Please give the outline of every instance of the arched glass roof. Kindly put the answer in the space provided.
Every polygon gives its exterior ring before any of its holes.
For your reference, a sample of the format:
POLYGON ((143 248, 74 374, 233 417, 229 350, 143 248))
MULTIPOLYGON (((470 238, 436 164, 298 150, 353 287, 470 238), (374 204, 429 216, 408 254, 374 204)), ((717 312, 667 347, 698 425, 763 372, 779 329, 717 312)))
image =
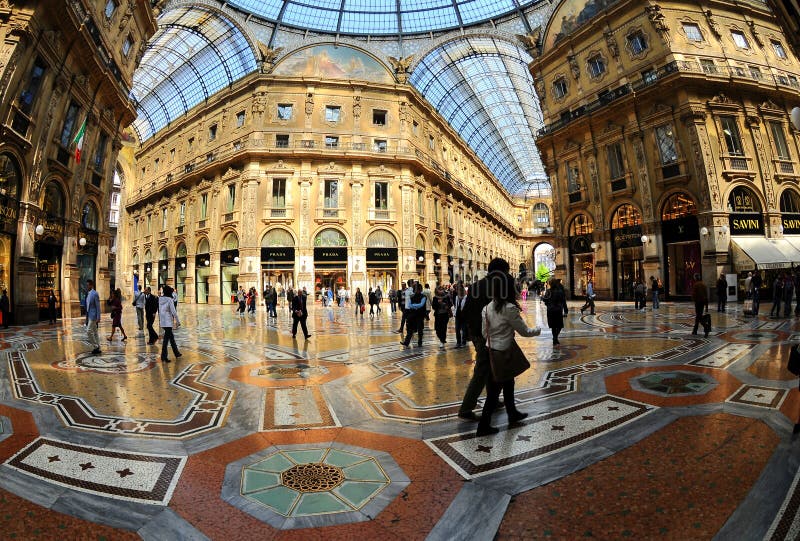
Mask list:
POLYGON ((527 66, 531 59, 523 50, 506 41, 488 37, 467 37, 446 43, 424 57, 412 73, 410 81, 462 137, 512 195, 550 196, 550 186, 534 141, 534 135, 543 125, 543 116, 534 90, 532 77, 527 66))
POLYGON ((227 0, 227 4, 267 20, 286 26, 328 33, 363 35, 411 34, 445 30, 472 25, 509 14, 533 4, 539 0, 227 0))
POLYGON ((139 116, 133 124, 142 142, 146 140, 193 107, 257 68, 256 57, 248 41, 234 23, 217 11, 200 7, 187 6, 166 11, 158 20, 159 29, 150 41, 140 64, 134 75, 131 95, 139 116))

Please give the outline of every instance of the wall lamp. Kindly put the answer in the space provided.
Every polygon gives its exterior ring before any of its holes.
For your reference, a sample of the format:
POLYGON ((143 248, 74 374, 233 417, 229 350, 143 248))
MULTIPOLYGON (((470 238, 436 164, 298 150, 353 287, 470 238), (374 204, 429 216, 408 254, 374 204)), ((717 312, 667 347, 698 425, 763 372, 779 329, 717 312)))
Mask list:
POLYGON ((40 236, 44 234, 44 227, 42 224, 38 224, 35 228, 35 234, 38 236, 40 236))
POLYGON ((81 237, 78 242, 78 244, 82 247, 86 246, 87 242, 86 238, 85 237, 81 237))
POLYGON ((181 268, 184 269, 186 268, 186 263, 181 263, 181 268))
POLYGON ((701 227, 699 233, 700 231, 701 236, 706 237, 709 235, 709 231, 707 227, 703 226, 705 227, 701 227))
POLYGON ((210 262, 207 258, 204 262, 204 266, 208 267, 209 265, 210 267, 210 262))
POLYGON ((592 242, 590 245, 590 248, 595 251, 602 249, 602 244, 600 244, 596 242, 592 242))
POLYGON ((646 235, 642 235, 640 239, 642 243, 642 244, 646 244, 652 240, 646 235))
POLYGON ((424 258, 423 256, 419 256, 418 259, 419 262, 424 262, 424 258))
POLYGON ((235 263, 239 263, 240 259, 239 256, 235 256, 233 260, 235 263))

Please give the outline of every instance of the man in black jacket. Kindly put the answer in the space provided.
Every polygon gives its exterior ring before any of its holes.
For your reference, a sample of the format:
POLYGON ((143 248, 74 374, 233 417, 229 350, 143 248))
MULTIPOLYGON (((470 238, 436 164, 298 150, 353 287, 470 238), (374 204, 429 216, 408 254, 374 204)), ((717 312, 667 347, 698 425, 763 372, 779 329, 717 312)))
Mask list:
POLYGON ((477 405, 478 398, 485 387, 489 377, 491 377, 491 369, 486 341, 482 333, 482 310, 491 300, 489 292, 489 282, 493 274, 509 274, 510 266, 508 262, 501 258, 495 258, 489 263, 487 276, 476 282, 469 288, 467 300, 463 309, 463 316, 467 324, 468 334, 475 348, 476 357, 474 370, 463 399, 458 415, 462 419, 477 421, 478 417, 473 411, 477 405))
POLYGON ((306 321, 308 317, 307 304, 307 293, 305 287, 294 296, 291 304, 293 321, 292 334, 293 340, 296 336, 298 323, 300 324, 305 338, 308 339, 311 335, 308 331, 306 321))
POLYGON ((159 305, 159 301, 157 296, 151 294, 151 288, 147 287, 144 292, 145 296, 145 314, 149 339, 148 344, 155 344, 159 337, 153 326, 155 318, 158 312, 159 305))

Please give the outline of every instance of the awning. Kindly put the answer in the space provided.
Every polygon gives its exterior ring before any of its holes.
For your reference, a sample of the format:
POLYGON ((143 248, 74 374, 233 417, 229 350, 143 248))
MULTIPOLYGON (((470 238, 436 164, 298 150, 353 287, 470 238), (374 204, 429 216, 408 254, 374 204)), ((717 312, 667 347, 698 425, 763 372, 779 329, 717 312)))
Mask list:
POLYGON ((739 236, 731 238, 731 244, 734 268, 738 271, 745 271, 759 269, 778 269, 789 268, 794 264, 800 264, 800 251, 785 239, 770 239, 760 236, 739 236))
POLYGON ((796 250, 800 251, 800 235, 785 235, 784 238, 787 242, 793 246, 796 250))

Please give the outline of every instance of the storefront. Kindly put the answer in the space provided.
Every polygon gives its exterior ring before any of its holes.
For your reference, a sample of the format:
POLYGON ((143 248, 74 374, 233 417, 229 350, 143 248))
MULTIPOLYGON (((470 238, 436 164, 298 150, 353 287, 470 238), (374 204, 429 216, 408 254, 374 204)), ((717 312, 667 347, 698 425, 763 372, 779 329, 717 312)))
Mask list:
MULTIPOLYGON (((96 266, 99 240, 97 231, 99 227, 99 213, 94 203, 90 201, 84 205, 79 233, 77 263, 79 274, 79 295, 81 312, 85 314, 86 298, 88 292, 87 282, 91 279, 96 285, 96 266)), ((110 291, 97 291, 102 300, 110 297, 110 291)))
MULTIPOLYGON (((569 290, 574 298, 582 295, 589 281, 594 279, 595 254, 592 247, 593 241, 592 236, 594 229, 592 220, 585 214, 577 214, 571 222, 568 229, 569 237, 568 241, 569 259, 572 263, 572 271, 569 276, 569 290)), ((539 264, 534 265, 532 280, 536 279, 539 271, 539 264)))
POLYGON ((176 253, 174 271, 174 278, 175 290, 178 296, 179 302, 184 302, 185 298, 187 271, 187 251, 184 243, 180 243, 176 249, 176 253))
POLYGON ((612 219, 611 243, 614 283, 614 299, 619 300, 630 300, 634 298, 633 289, 636 282, 645 280, 643 264, 644 258, 642 240, 641 215, 638 209, 628 203, 617 208, 612 219))
POLYGON ((7 154, 0 154, 0 292, 7 291, 9 299, 9 305, 12 309, 12 319, 15 301, 13 295, 13 268, 12 264, 15 247, 19 213, 19 195, 21 176, 19 167, 15 158, 7 154))
POLYGON ((335 229, 330 228, 319 231, 314 240, 314 268, 315 272, 314 285, 314 299, 318 299, 319 295, 323 288, 333 289, 335 293, 341 288, 348 289, 348 255, 347 240, 343 233, 335 229))
POLYGON ((293 237, 289 232, 283 229, 274 229, 267 232, 262 240, 260 260, 261 266, 261 292, 268 285, 277 288, 281 293, 289 288, 295 288, 295 268, 296 254, 293 237))
POLYGON ((159 252, 158 271, 158 286, 161 287, 168 283, 168 269, 169 265, 168 254, 166 247, 162 247, 159 252))
POLYGON ((676 193, 667 200, 662 210, 661 236, 663 253, 666 257, 663 267, 665 271, 662 281, 665 289, 665 299, 674 299, 689 300, 694 273, 701 273, 701 254, 699 225, 696 214, 696 207, 691 197, 684 193, 676 193))
POLYGON ((209 288, 209 278, 211 273, 210 266, 210 252, 208 240, 204 238, 198 243, 197 254, 195 257, 195 276, 196 302, 199 304, 208 304, 209 288))
POLYGON ((368 286, 372 288, 380 287, 385 296, 390 289, 397 289, 397 274, 398 252, 397 248, 368 248, 366 250, 366 263, 369 279, 368 286))
POLYGON ((64 226, 63 218, 48 216, 39 221, 44 231, 35 245, 37 276, 37 302, 40 320, 46 320, 50 318, 48 301, 51 292, 55 295, 58 318, 60 317, 62 296, 61 289, 61 267, 63 248, 64 226))

